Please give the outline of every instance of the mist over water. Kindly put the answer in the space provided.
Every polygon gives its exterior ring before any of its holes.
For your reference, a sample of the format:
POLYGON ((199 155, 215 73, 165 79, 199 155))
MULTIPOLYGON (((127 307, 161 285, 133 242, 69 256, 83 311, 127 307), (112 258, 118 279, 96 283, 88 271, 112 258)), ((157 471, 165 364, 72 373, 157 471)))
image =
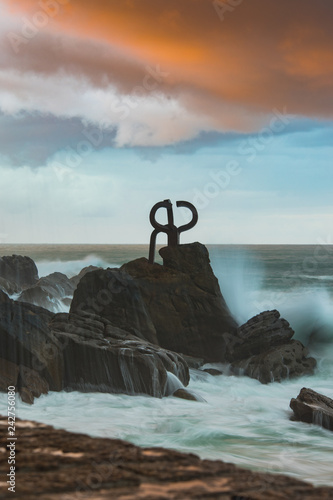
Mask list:
MULTIPOLYGON (((32 407, 18 401, 17 417, 32 419, 77 432, 83 432, 95 436, 123 438, 141 446, 162 446, 195 453, 204 458, 220 459, 254 469, 270 472, 286 473, 316 484, 333 485, 333 433, 314 425, 291 421, 290 399, 297 396, 302 387, 309 387, 333 399, 333 248, 328 246, 320 261, 316 256, 316 246, 209 246, 212 268, 219 279, 222 292, 231 311, 240 324, 261 311, 276 308, 290 323, 298 339, 305 343, 319 363, 315 375, 264 385, 249 378, 222 375, 215 377, 197 370, 191 370, 190 390, 202 398, 202 402, 188 401, 171 397, 160 399, 143 396, 133 396, 93 393, 51 393, 36 400, 32 407)), ((41 250, 37 259, 40 276, 58 270, 70 276, 76 274, 85 266, 118 267, 128 260, 147 255, 147 246, 133 246, 98 248, 68 249, 62 254, 59 246, 56 253, 47 255, 41 250)), ((3 413, 6 405, 5 394, 0 394, 0 405, 3 413)), ((176 386, 178 381, 170 377, 170 384, 176 386)))
POLYGON ((288 320, 295 332, 295 338, 301 341, 309 348, 311 352, 326 356, 333 360, 333 248, 328 246, 325 259, 323 254, 320 260, 315 258, 317 246, 310 245, 304 246, 270 246, 252 246, 248 247, 240 246, 216 246, 210 248, 211 263, 215 273, 219 280, 221 290, 231 312, 240 325, 255 315, 265 310, 277 309, 284 318, 288 320), (304 274, 305 269, 308 273, 312 270, 312 274, 304 274))
POLYGON ((82 269, 88 266, 93 266, 100 267, 105 269, 109 267, 113 268, 116 267, 120 267, 120 264, 116 263, 109 262, 98 256, 99 255, 91 254, 79 260, 71 260, 67 261, 57 260, 53 261, 45 260, 36 261, 36 265, 38 270, 39 276, 40 277, 46 276, 54 272, 60 272, 64 274, 70 278, 80 273, 82 269))

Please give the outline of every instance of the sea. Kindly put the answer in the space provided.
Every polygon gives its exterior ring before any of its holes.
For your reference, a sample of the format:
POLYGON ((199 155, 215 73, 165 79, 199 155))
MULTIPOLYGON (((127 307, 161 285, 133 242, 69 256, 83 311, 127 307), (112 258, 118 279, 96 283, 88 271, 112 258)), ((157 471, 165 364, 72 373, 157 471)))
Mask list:
MULTIPOLYGON (((39 397, 31 407, 17 399, 17 416, 23 419, 31 419, 75 432, 84 433, 94 436, 124 439, 143 447, 158 446, 194 453, 203 458, 218 459, 254 470, 285 474, 319 485, 333 485, 333 433, 316 425, 291 421, 290 399, 297 396, 303 387, 308 387, 333 399, 333 245, 318 244, 314 245, 208 245, 212 267, 219 281, 222 293, 234 317, 240 325, 256 314, 265 310, 277 309, 295 331, 294 337, 302 341, 317 360, 317 368, 314 375, 262 385, 259 381, 242 376, 213 375, 197 370, 191 370, 190 388, 202 401, 189 401, 170 397, 159 399, 141 395, 132 396, 116 394, 67 392, 54 393, 39 397)), ((9 245, 1 244, 0 255, 26 254, 35 260, 40 278, 58 270, 71 277, 87 266, 117 267, 133 259, 148 255, 148 247, 144 245, 9 245)), ((0 394, 0 414, 6 413, 6 394, 0 394)), ((220 368, 227 374, 227 367, 217 364, 205 366, 220 368)))

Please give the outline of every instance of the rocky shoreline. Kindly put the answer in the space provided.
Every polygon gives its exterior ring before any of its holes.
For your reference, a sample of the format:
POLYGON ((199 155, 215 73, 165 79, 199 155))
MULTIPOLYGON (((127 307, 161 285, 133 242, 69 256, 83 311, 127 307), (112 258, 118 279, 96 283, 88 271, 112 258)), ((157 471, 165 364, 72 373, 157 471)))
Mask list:
MULTIPOLYGON (((82 500, 88 498, 96 500, 117 499, 125 500, 134 499, 157 500, 212 499, 235 500, 304 500, 333 499, 333 488, 325 487, 314 487, 310 484, 282 475, 254 472, 217 460, 202 460, 195 455, 159 448, 142 448, 120 440, 90 437, 86 435, 57 430, 48 425, 17 419, 16 426, 17 448, 15 478, 15 497, 27 500, 82 500)), ((7 454, 4 447, 0 456, 0 469, 3 478, 8 472, 7 454)), ((0 431, 1 441, 5 443, 7 436, 7 418, 0 416, 0 431)), ((3 480, 0 484, 0 498, 9 498, 8 486, 3 480)))
MULTIPOLYGON (((314 373, 317 361, 308 355, 308 350, 300 341, 293 339, 294 331, 277 310, 265 311, 252 318, 243 325, 238 325, 232 316, 221 293, 218 281, 212 270, 207 248, 199 243, 162 247, 163 265, 150 263, 144 258, 137 259, 117 268, 100 269, 91 267, 83 269, 79 275, 70 279, 60 273, 54 273, 39 280, 36 264, 28 257, 16 256, 0 258, 0 390, 6 392, 8 386, 14 386, 24 402, 32 404, 35 398, 50 391, 69 391, 122 393, 131 395, 144 394, 160 398, 173 395, 187 399, 196 399, 186 388, 190 380, 189 367, 203 369, 204 363, 219 362, 228 364, 228 374, 249 376, 265 384, 314 373), (56 313, 40 306, 38 298, 43 305, 67 299, 74 290, 69 313, 56 313), (14 301, 8 294, 15 289, 19 294, 14 301)), ((308 421, 313 414, 312 423, 327 422, 327 402, 321 400, 324 406, 315 412, 298 412, 308 416, 298 419, 308 421)), ((301 407, 295 403, 293 409, 301 407)))

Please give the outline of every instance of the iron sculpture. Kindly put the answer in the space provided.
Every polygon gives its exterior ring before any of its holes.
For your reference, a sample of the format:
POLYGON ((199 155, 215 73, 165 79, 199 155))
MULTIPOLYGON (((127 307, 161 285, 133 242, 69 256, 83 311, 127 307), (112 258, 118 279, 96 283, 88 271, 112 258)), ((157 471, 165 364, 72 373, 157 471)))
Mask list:
POLYGON ((174 224, 172 205, 171 201, 168 199, 157 203, 152 208, 150 214, 150 223, 155 228, 151 235, 149 253, 149 262, 153 264, 154 262, 157 233, 163 232, 167 234, 168 242, 168 246, 175 246, 179 244, 180 240, 180 233, 188 230, 194 227, 198 220, 198 214, 196 208, 190 202, 182 201, 176 201, 176 207, 187 207, 192 213, 192 221, 177 228, 174 224), (167 211, 167 217, 168 223, 164 225, 157 222, 155 216, 157 211, 164 207, 167 211))

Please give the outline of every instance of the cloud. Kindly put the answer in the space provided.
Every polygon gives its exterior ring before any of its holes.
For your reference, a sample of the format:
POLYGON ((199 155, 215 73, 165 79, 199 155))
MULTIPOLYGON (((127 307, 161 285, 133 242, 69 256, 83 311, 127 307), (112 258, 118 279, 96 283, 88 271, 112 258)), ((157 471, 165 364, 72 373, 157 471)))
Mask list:
POLYGON ((22 113, 15 116, 0 114, 0 151, 4 161, 13 166, 29 166, 34 167, 45 166, 49 159, 61 150, 65 151, 69 149, 76 150, 81 148, 83 142, 89 143, 92 150, 97 151, 114 145, 115 132, 111 129, 101 129, 89 123, 85 123, 81 120, 77 118, 65 119, 58 118, 52 115, 47 115, 22 113))
POLYGON ((8 113, 15 113, 19 110, 39 111, 69 118, 80 117, 101 126, 106 124, 118 128, 115 140, 118 146, 162 146, 192 139, 202 132, 255 132, 266 123, 274 108, 287 109, 289 113, 312 118, 332 119, 333 111, 332 91, 333 75, 333 34, 331 28, 333 4, 324 0, 282 0, 278 2, 258 0, 241 3, 231 11, 226 12, 222 22, 213 3, 202 0, 171 0, 167 3, 157 0, 130 0, 125 2, 100 0, 93 2, 87 0, 55 1, 59 8, 15 54, 8 35, 13 32, 21 35, 27 20, 33 24, 42 3, 31 0, 19 0, 14 4, 8 1, 3 2, 12 8, 3 13, 11 20, 7 32, 2 24, 0 85, 0 107, 8 113))

